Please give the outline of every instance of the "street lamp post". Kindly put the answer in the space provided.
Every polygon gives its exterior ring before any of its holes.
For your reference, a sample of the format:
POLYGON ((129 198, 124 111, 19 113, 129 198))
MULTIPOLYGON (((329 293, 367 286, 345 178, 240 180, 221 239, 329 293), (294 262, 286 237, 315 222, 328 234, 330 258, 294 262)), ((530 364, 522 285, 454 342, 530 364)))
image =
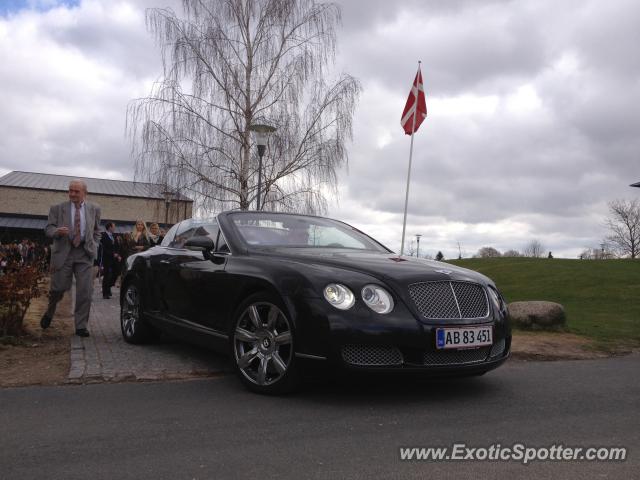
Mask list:
POLYGON ((255 133, 255 139, 257 144, 259 160, 258 173, 258 180, 256 204, 256 210, 260 210, 261 185, 262 183, 262 159, 265 152, 268 139, 268 135, 276 131, 275 127, 263 124, 253 124, 249 126, 249 130, 255 133))
POLYGON ((417 244, 417 246, 416 257, 419 258, 419 253, 420 237, 423 235, 419 234, 416 234, 417 244))

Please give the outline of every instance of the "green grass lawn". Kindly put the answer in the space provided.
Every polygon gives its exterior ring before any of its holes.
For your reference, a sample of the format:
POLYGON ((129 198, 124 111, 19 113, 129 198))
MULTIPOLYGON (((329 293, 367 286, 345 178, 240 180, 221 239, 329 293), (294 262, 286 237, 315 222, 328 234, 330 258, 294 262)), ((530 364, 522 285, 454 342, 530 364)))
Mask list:
POLYGON ((640 346, 640 260, 588 260, 513 258, 491 258, 454 260, 449 263, 481 272, 494 280, 508 302, 538 300, 558 302, 565 307, 569 331, 592 338, 603 347, 611 347, 620 342, 633 346, 640 346))

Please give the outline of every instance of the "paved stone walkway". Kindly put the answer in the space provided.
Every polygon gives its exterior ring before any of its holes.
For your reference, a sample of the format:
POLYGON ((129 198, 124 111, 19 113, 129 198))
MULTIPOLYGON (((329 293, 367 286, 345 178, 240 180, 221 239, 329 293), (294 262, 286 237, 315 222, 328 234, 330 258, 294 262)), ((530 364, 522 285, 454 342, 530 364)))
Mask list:
POLYGON ((230 363, 227 358, 214 352, 184 343, 162 339, 155 343, 140 345, 132 345, 125 342, 121 334, 119 316, 119 289, 114 287, 112 299, 103 299, 100 286, 96 282, 88 327, 91 334, 87 339, 73 335, 71 339, 71 361, 68 379, 70 383, 83 383, 113 381, 144 381, 191 378, 216 375, 231 371, 230 363))

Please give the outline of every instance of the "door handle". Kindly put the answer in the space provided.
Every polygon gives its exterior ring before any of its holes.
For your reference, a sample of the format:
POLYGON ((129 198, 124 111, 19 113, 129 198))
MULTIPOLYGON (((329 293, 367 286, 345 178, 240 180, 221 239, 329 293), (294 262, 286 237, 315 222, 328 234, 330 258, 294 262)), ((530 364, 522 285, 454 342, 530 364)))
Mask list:
POLYGON ((168 260, 160 260, 159 263, 164 264, 168 264, 166 265, 170 264, 170 261, 168 260))

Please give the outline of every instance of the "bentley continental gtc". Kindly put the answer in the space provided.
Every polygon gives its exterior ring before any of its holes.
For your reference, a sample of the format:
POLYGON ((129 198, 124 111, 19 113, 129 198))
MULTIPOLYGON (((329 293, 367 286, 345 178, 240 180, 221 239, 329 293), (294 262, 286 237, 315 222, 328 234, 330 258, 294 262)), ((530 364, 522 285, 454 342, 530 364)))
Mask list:
POLYGON ((505 302, 493 282, 481 274, 449 264, 395 254, 380 243, 347 223, 321 217, 278 213, 228 211, 206 220, 187 219, 171 227, 161 245, 129 257, 121 289, 121 330, 128 343, 145 343, 161 332, 229 353, 239 379, 251 390, 262 393, 283 393, 295 388, 304 372, 318 366, 330 373, 343 371, 399 374, 477 376, 501 365, 509 356, 511 339, 505 302))

